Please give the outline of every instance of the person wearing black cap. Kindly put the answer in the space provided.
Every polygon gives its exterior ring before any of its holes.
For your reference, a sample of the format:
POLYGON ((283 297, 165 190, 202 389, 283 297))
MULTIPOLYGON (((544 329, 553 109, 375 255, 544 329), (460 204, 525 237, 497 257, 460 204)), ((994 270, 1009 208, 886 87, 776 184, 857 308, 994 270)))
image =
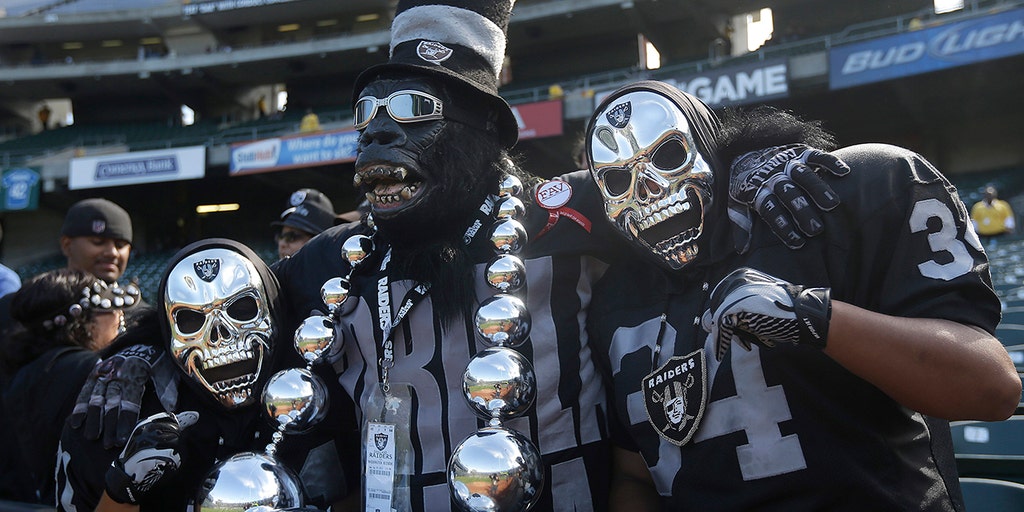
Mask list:
POLYGON ((68 268, 83 270, 92 274, 108 283, 112 283, 118 280, 125 270, 130 254, 133 235, 131 219, 128 213, 118 205, 108 200, 100 198, 92 198, 79 201, 70 207, 66 215, 60 234, 60 242, 61 252, 67 257, 68 268))
POLYGON ((275 239, 278 249, 278 255, 281 259, 291 256, 313 237, 334 225, 336 218, 333 205, 329 198, 319 191, 311 188, 303 188, 292 193, 287 204, 287 208, 280 214, 280 219, 271 224, 280 229, 275 235, 275 239))

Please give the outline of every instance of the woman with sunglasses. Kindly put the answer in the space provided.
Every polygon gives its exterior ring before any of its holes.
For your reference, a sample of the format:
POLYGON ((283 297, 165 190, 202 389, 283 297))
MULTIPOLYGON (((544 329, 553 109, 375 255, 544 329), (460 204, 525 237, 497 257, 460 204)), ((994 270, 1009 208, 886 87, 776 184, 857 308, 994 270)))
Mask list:
POLYGON ((55 456, 62 426, 70 413, 79 390, 107 346, 125 329, 125 310, 139 303, 137 288, 123 289, 116 284, 110 285, 81 270, 58 269, 35 276, 13 295, 11 305, 12 317, 20 323, 4 342, 0 356, 6 383, 1 402, 15 439, 4 439, 12 452, 5 466, 19 475, 0 475, 4 482, 15 481, 27 474, 31 480, 16 498, 50 505, 54 504, 54 482, 55 456))

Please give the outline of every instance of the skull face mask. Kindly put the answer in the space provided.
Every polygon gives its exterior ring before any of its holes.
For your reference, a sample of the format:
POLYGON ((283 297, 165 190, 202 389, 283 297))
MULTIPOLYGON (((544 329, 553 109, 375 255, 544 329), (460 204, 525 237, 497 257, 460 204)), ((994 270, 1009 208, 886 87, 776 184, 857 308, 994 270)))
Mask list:
POLYGON ((698 255, 700 238, 704 230, 704 219, 713 197, 713 175, 711 167, 696 145, 690 123, 677 101, 663 94, 664 84, 658 88, 628 87, 606 99, 593 117, 587 132, 587 147, 592 174, 603 196, 606 216, 627 239, 670 269, 677 270, 692 262, 698 255))
POLYGON ((262 374, 270 371, 273 330, 266 285, 253 263, 242 254, 223 248, 210 248, 189 254, 175 264, 168 274, 163 292, 164 309, 170 325, 170 349, 175 361, 186 374, 227 409, 253 403, 259 396, 253 391, 262 374))

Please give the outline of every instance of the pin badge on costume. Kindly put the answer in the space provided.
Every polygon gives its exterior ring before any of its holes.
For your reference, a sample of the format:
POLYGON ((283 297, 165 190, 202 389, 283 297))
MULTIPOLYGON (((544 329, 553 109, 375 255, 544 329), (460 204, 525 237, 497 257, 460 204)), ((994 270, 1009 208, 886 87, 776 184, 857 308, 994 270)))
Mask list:
POLYGON ((416 53, 422 60, 433 63, 439 63, 444 61, 451 57, 454 53, 452 49, 438 42, 432 41, 422 41, 417 45, 416 53))
POLYGON ((641 385, 643 392, 649 422, 662 438, 678 446, 682 446, 690 440, 700 423, 707 401, 707 374, 703 347, 685 356, 675 356, 646 376, 641 385))
POLYGON ((220 260, 209 258, 193 263, 194 270, 197 276, 202 280, 206 282, 212 282, 219 275, 220 267, 220 260))
POLYGON ((535 194, 537 203, 544 208, 549 210, 558 208, 566 204, 572 198, 572 187, 566 182, 554 180, 543 183, 537 187, 535 194))

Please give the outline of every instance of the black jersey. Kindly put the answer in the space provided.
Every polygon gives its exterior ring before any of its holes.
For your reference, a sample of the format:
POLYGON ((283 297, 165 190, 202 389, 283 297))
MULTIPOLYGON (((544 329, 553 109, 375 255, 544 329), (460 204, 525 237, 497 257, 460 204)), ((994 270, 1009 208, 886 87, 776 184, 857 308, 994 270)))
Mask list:
MULTIPOLYGON (((524 416, 504 423, 531 438, 542 453, 546 472, 544 491, 534 510, 605 510, 608 479, 608 446, 605 431, 605 392, 594 369, 584 321, 590 303, 591 287, 608 265, 588 254, 606 253, 607 225, 590 221, 600 214, 598 192, 585 172, 561 177, 572 189, 572 199, 558 211, 529 206, 525 225, 531 237, 523 254, 527 272, 527 292, 522 295, 532 317, 531 338, 517 349, 532 362, 537 378, 537 402, 524 416)), ((410 435, 414 453, 411 498, 414 510, 444 511, 452 508, 445 468, 455 446, 485 424, 472 413, 462 393, 463 373, 472 355, 487 347, 476 335, 471 319, 458 318, 444 331, 429 295, 413 307, 395 330, 394 366, 389 373, 389 382, 411 384, 415 405, 410 435)), ((345 338, 343 357, 336 364, 340 381, 362 409, 379 381, 379 349, 375 333, 382 311, 393 318, 414 282, 380 271, 380 257, 358 269, 352 279, 352 299, 357 301, 352 312, 343 316, 339 327, 345 338), (380 282, 388 293, 378 294, 380 282)), ((340 256, 340 245, 354 232, 364 228, 351 225, 334 227, 309 242, 299 252, 274 267, 283 288, 284 302, 300 316, 324 308, 318 292, 328 278, 347 275, 348 269, 340 256)), ((482 266, 494 252, 482 256, 476 270, 477 296, 480 301, 495 294, 483 282, 482 266)))
MULTIPOLYGON (((277 428, 259 404, 228 411, 199 396, 189 385, 177 384, 177 403, 171 408, 176 412, 193 411, 198 413, 196 423, 183 429, 179 446, 181 465, 173 475, 166 477, 139 502, 142 511, 185 512, 196 495, 204 478, 216 463, 238 453, 249 451, 263 454, 277 428)), ((306 505, 323 509, 344 497, 358 480, 354 457, 349 440, 358 434, 347 430, 346 423, 335 416, 330 416, 322 425, 302 434, 287 434, 277 445, 277 458, 300 478, 306 505)), ((104 449, 102 440, 87 440, 82 435, 82 430, 64 426, 57 455, 57 509, 69 512, 94 510, 105 488, 105 473, 119 454, 122 448, 104 449)), ((165 411, 150 382, 143 396, 140 419, 165 411)), ((337 411, 328 411, 329 415, 345 415, 342 404, 337 411)))
POLYGON ((834 152, 854 169, 847 177, 829 181, 843 203, 825 216, 825 234, 809 239, 803 249, 790 251, 762 226, 756 226, 750 253, 740 256, 725 249, 726 240, 716 240, 710 261, 671 276, 641 265, 613 266, 596 290, 590 321, 593 342, 613 397, 613 439, 623 447, 641 453, 669 510, 953 510, 958 492, 955 473, 942 466, 949 454, 938 452, 928 422, 814 348, 788 345, 746 351, 734 344, 720 364, 714 360, 714 346, 698 322, 714 285, 731 270, 745 265, 799 285, 831 288, 832 298, 888 315, 950 319, 994 332, 1001 310, 991 286, 987 260, 964 207, 950 183, 920 156, 893 146, 863 144, 834 152), (674 367, 655 373, 673 357, 681 364, 702 355, 707 378, 707 402, 700 416, 697 402, 686 407, 701 421, 686 443, 679 447, 660 435, 682 425, 681 416, 670 414, 700 377, 674 388, 666 385, 646 399, 641 383, 648 375, 669 377, 674 367))

